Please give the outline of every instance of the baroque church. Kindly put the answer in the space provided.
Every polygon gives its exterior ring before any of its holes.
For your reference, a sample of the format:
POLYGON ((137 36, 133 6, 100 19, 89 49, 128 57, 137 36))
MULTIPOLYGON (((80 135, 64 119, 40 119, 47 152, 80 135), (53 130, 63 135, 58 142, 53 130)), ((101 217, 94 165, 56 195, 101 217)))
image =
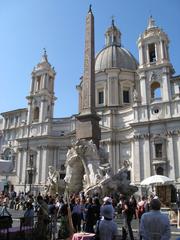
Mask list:
MULTIPOLYGON (((174 180, 177 188, 180 188, 180 76, 176 76, 169 56, 169 42, 168 35, 156 25, 154 19, 150 16, 147 27, 137 40, 137 45, 139 53, 139 63, 128 50, 121 45, 121 32, 113 21, 105 33, 105 47, 95 56, 95 91, 94 102, 96 112, 100 119, 99 124, 101 132, 100 146, 104 151, 114 173, 124 166, 128 169, 130 181, 138 186, 143 179, 152 175, 157 174, 168 176, 174 180)), ((72 146, 72 142, 76 140, 77 119, 75 115, 64 118, 53 118, 53 110, 56 99, 54 91, 54 84, 56 72, 49 62, 45 49, 41 61, 33 68, 30 90, 27 98, 27 107, 1 113, 0 126, 0 159, 7 160, 12 160, 13 164, 8 174, 1 172, 0 177, 0 182, 13 186, 16 191, 32 191, 37 193, 43 189, 48 175, 48 166, 53 166, 59 173, 62 180, 65 176, 65 164, 67 151, 72 146)), ((79 113, 84 105, 83 90, 83 76, 77 88, 79 95, 79 113)))

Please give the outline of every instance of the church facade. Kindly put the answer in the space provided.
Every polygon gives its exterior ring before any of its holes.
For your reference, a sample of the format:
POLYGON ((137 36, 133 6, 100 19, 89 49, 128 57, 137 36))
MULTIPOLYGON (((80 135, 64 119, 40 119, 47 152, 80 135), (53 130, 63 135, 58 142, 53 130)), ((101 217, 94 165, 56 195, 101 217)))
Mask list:
MULTIPOLYGON (((176 76, 169 56, 169 40, 167 35, 163 30, 156 26, 154 19, 150 16, 146 30, 139 36, 137 43, 139 54, 139 63, 128 50, 121 45, 121 33, 115 25, 114 19, 105 34, 105 47, 95 57, 95 103, 96 111, 100 119, 101 136, 100 145, 109 161, 115 174, 123 166, 128 167, 131 182, 138 185, 145 178, 155 174, 166 175, 174 180, 177 188, 180 188, 180 76, 176 76)), ((42 59, 32 71, 31 87, 28 95, 26 108, 1 113, 0 126, 0 159, 12 160, 13 165, 9 173, 0 173, 0 181, 14 186, 16 190, 38 192, 43 189, 47 179, 49 165, 54 166, 59 172, 62 179, 65 175, 65 166, 66 154, 75 139, 77 123, 76 115, 65 118, 53 118, 53 110, 56 99, 54 91, 54 84, 56 73, 49 61, 45 50, 42 59)), ((77 88, 79 95, 79 112, 83 105, 82 88, 82 78, 77 88)))

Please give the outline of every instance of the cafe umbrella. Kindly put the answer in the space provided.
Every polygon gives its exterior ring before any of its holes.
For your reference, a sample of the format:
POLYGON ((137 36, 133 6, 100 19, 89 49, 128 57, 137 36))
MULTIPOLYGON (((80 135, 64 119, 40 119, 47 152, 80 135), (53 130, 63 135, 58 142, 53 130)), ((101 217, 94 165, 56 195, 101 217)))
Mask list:
POLYGON ((157 185, 155 186, 162 185, 166 185, 171 184, 175 181, 174 180, 170 178, 163 175, 154 175, 152 176, 151 176, 147 178, 146 178, 142 181, 141 181, 140 185, 142 186, 157 185))

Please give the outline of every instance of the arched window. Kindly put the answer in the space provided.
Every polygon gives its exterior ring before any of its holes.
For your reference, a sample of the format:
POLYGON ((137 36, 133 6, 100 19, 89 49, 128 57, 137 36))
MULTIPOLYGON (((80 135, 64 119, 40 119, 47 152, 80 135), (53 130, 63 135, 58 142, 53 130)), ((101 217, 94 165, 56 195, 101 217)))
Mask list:
POLYGON ((9 148, 7 148, 4 152, 4 159, 7 160, 12 160, 12 150, 9 148))
POLYGON ((156 174, 159 175, 164 175, 164 169, 162 167, 158 167, 156 170, 156 174))
POLYGON ((155 48, 155 44, 153 43, 148 45, 149 53, 149 59, 150 63, 152 63, 156 61, 156 55, 155 48))
POLYGON ((160 83, 158 82, 153 82, 151 85, 151 99, 160 99, 161 98, 161 94, 160 83))
POLYGON ((34 111, 33 120, 37 122, 39 119, 39 107, 35 107, 34 111))
POLYGON ((37 91, 40 90, 41 78, 41 76, 38 76, 37 79, 37 85, 36 89, 37 91))

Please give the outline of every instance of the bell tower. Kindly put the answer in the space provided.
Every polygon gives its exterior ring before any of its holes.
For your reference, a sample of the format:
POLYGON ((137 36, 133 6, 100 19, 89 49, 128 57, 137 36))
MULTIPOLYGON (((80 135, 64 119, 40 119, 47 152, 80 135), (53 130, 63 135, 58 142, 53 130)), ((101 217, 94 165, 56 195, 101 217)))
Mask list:
POLYGON ((148 21, 148 26, 144 33, 140 36, 138 40, 139 56, 139 68, 148 67, 154 64, 166 64, 170 63, 169 54, 169 40, 167 35, 162 29, 158 28, 155 24, 155 20, 154 20, 151 15, 148 21))
POLYGON ((146 30, 140 35, 137 42, 139 51, 139 67, 138 71, 140 78, 140 82, 141 104, 145 105, 151 103, 154 101, 170 101, 171 99, 170 78, 174 72, 174 71, 169 58, 169 40, 167 34, 163 30, 156 26, 154 19, 150 16, 146 30))
POLYGON ((45 48, 43 53, 42 58, 39 64, 33 69, 32 76, 32 80, 31 84, 30 95, 26 97, 28 101, 28 111, 27 122, 28 124, 35 123, 47 122, 48 121, 53 117, 54 103, 56 99, 54 95, 54 81, 56 73, 55 72, 53 66, 52 68, 49 62, 48 63, 48 59, 45 48))

